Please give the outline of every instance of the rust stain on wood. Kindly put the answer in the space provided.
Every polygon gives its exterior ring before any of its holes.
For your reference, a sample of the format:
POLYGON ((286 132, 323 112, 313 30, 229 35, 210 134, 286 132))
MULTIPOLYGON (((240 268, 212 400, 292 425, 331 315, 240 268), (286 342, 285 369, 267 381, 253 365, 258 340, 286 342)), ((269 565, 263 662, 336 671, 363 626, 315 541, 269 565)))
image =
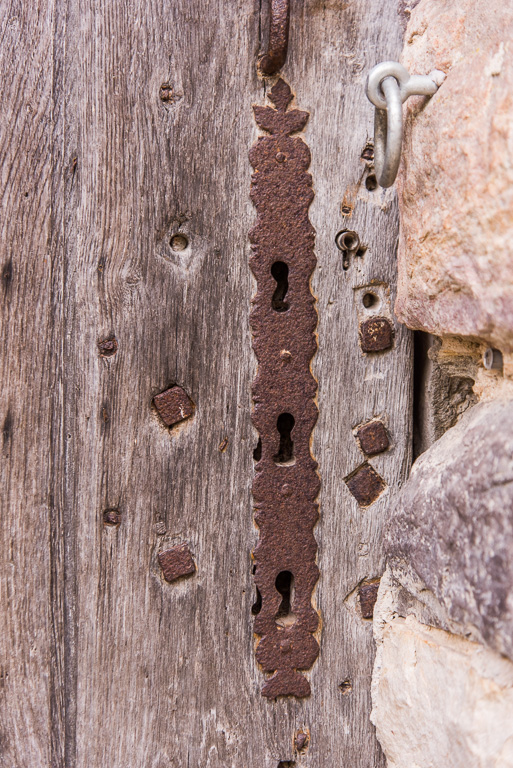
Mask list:
POLYGON ((188 544, 184 543, 164 551, 158 555, 158 560, 163 572, 164 579, 168 582, 172 582, 181 577, 189 575, 194 573, 196 569, 188 544))
POLYGON ((313 531, 318 518, 317 497, 320 485, 316 463, 310 452, 310 437, 318 415, 315 399, 317 384, 310 370, 310 363, 317 347, 315 333, 317 318, 314 298, 310 289, 310 278, 316 265, 314 250, 315 231, 307 214, 313 197, 309 148, 302 139, 290 135, 303 129, 309 117, 307 112, 288 108, 293 97, 289 87, 281 78, 271 90, 270 98, 276 108, 254 106, 257 125, 271 135, 260 137, 250 150, 250 161, 253 167, 251 197, 258 214, 256 226, 250 232, 253 253, 250 264, 257 281, 257 290, 251 314, 253 346, 258 362, 258 371, 253 387, 253 422, 260 435, 261 444, 253 487, 256 522, 260 529, 260 539, 255 551, 255 582, 261 596, 261 606, 255 620, 254 631, 260 637, 255 656, 266 673, 274 673, 263 686, 262 694, 270 699, 284 694, 302 697, 310 694, 310 684, 301 671, 309 669, 318 656, 319 646, 313 634, 318 629, 319 617, 310 600, 319 574, 316 562, 317 546, 313 531), (280 614, 287 600, 288 617, 280 614), (288 594, 281 585, 289 584, 288 594))

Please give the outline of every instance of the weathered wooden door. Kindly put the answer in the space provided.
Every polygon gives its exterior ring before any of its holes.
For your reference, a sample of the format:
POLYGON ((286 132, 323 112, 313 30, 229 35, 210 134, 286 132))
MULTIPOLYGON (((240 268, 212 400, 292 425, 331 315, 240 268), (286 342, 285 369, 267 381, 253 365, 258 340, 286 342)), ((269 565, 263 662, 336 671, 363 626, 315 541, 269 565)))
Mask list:
MULTIPOLYGON (((369 718, 373 645, 371 620, 373 585, 382 572, 382 529, 410 463, 411 339, 392 316, 398 217, 394 191, 377 189, 372 170, 372 109, 364 95, 365 73, 378 61, 398 57, 403 25, 394 0, 292 0, 288 56, 280 74, 296 98, 289 107, 309 114, 289 139, 309 146, 314 196, 306 214, 315 231, 315 268, 310 282, 318 315, 313 373, 319 415, 310 448, 320 477, 319 520, 314 529, 320 577, 310 598, 318 626, 309 633, 321 650, 302 675, 312 689, 309 695, 266 698, 261 691, 268 677, 255 658, 254 622, 259 610, 251 556, 258 542, 252 495, 258 434, 252 423, 252 384, 257 372, 249 313, 258 285, 250 270, 250 232, 258 218, 250 197, 250 150, 260 135, 275 135, 256 123, 252 105, 276 109, 267 96, 279 78, 259 76, 256 61, 267 45, 269 8, 258 0, 176 0, 99 3, 94 0, 42 0, 37 3, 4 3, 2 9, 2 318, 3 517, 1 766, 236 768, 291 766, 367 768, 384 765, 369 718), (379 348, 365 345, 365 328, 388 327, 389 339, 379 348), (357 427, 380 421, 379 445, 366 443, 357 427), (334 240, 342 230, 357 233, 360 245, 340 250, 334 240)), ((272 275, 280 302, 286 294, 280 276, 272 275)), ((262 454, 280 450, 278 429, 275 448, 262 442, 262 454)), ((294 296, 292 253, 290 259, 289 298, 294 296)), ((278 205, 270 192, 268 212, 278 205)), ((296 430, 304 414, 294 413, 296 430)))

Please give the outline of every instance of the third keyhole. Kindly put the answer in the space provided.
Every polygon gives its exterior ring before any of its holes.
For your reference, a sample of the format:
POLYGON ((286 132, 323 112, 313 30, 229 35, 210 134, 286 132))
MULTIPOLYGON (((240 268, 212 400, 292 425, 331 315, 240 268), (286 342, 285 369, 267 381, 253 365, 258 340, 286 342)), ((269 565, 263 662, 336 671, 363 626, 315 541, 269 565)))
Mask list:
POLYGON ((289 571, 282 571, 276 576, 275 586, 276 590, 281 594, 282 600, 275 618, 276 623, 280 626, 285 628, 293 625, 296 619, 296 617, 292 611, 292 606, 294 599, 294 575, 289 571))

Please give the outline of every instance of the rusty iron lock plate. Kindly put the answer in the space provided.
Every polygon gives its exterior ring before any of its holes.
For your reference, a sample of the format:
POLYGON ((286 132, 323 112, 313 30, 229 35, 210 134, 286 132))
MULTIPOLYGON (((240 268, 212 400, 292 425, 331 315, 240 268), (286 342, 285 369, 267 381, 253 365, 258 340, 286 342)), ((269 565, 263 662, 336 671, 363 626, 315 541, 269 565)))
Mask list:
POLYGON ((310 683, 302 672, 310 668, 320 652, 315 634, 319 624, 319 616, 312 604, 312 595, 319 573, 316 561, 317 546, 313 531, 318 518, 317 496, 320 486, 316 463, 310 452, 310 439, 318 414, 315 399, 317 384, 310 370, 310 363, 317 347, 315 332, 318 318, 309 280, 317 263, 314 250, 315 232, 308 213, 313 196, 309 148, 301 137, 290 135, 303 129, 309 117, 307 112, 288 108, 293 97, 289 86, 281 78, 270 91, 270 100, 276 107, 254 106, 257 125, 269 135, 260 137, 250 150, 250 161, 253 167, 251 198, 257 210, 257 222, 249 234, 253 251, 250 264, 258 284, 250 319, 258 368, 253 387, 253 422, 260 436, 260 447, 253 486, 255 520, 260 530, 260 540, 254 552, 256 585, 260 598, 253 631, 260 637, 255 654, 264 672, 273 674, 264 684, 262 694, 269 698, 291 695, 301 697, 310 695, 310 683))

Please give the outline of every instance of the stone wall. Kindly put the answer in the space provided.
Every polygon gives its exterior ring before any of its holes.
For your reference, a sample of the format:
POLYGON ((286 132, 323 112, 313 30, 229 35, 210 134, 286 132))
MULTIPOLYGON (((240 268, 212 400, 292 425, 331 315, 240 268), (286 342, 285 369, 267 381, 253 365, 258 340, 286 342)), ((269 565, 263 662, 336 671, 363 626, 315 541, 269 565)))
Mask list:
POLYGON ((403 163, 397 186, 401 213, 401 234, 399 250, 399 284, 396 310, 398 317, 410 327, 440 335, 455 334, 482 340, 509 353, 513 351, 513 268, 511 240, 513 197, 513 5, 502 0, 422 0, 412 12, 407 30, 402 62, 410 72, 426 74, 435 69, 445 72, 447 77, 433 98, 420 97, 410 98, 406 105, 403 163))
POLYGON ((374 618, 377 653, 373 681, 373 720, 390 768, 513 768, 513 45, 513 5, 495 0, 421 0, 410 13, 402 61, 411 73, 424 74, 438 68, 448 75, 433 99, 411 98, 405 108, 405 146, 397 184, 401 216, 399 255, 399 290, 395 310, 399 319, 418 332, 416 361, 415 462, 389 523, 386 542, 388 565, 381 582, 374 618))

